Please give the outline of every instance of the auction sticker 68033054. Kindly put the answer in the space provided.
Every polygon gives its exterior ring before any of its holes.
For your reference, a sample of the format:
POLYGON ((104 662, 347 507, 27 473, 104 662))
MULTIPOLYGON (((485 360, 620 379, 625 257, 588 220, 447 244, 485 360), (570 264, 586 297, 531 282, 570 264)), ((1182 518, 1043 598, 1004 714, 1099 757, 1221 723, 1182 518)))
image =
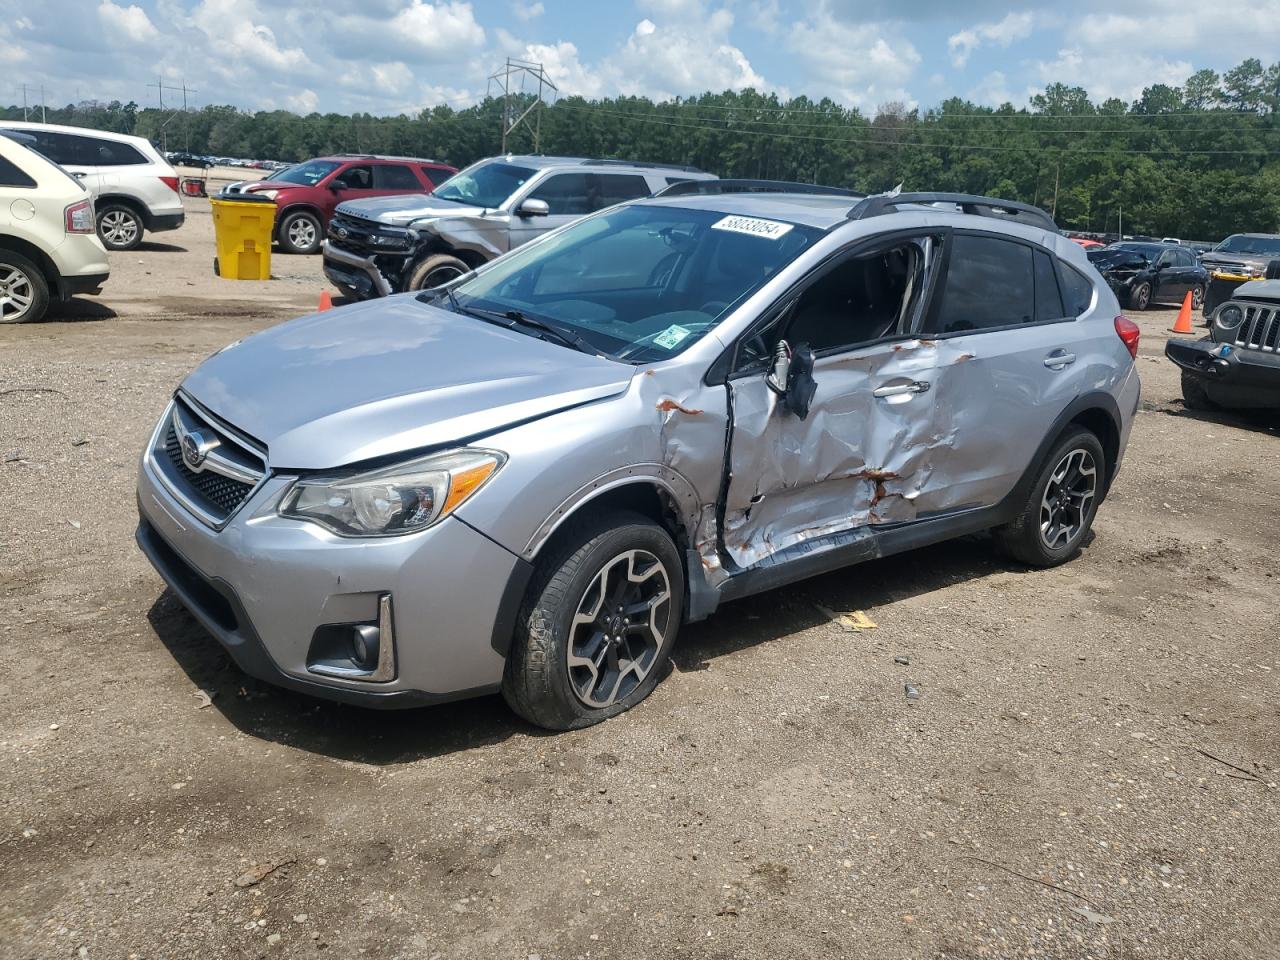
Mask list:
POLYGON ((727 216, 712 225, 712 229, 729 231, 774 240, 778 240, 792 230, 793 225, 789 224, 743 216, 727 216))

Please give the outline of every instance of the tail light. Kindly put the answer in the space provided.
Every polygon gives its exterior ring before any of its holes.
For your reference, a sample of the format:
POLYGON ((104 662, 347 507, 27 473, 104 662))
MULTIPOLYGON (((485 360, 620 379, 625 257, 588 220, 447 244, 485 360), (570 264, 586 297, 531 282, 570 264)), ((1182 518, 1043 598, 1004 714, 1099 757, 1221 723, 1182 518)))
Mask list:
POLYGON ((1117 334, 1125 345, 1132 358, 1136 360, 1137 356, 1141 332, 1137 324, 1122 315, 1115 318, 1114 325, 1117 334))
POLYGON ((179 192, 179 177, 175 177, 163 176, 158 178, 176 193, 179 192))
POLYGON ((84 200, 66 207, 64 213, 65 231, 69 234, 89 234, 95 231, 92 201, 84 200))

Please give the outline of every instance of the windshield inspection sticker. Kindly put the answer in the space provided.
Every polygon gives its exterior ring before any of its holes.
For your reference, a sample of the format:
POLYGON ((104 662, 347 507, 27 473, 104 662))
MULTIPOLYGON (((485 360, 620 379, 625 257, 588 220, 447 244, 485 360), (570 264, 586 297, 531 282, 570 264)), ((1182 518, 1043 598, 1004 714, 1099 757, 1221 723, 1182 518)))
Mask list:
POLYGON ((773 240, 778 240, 792 230, 794 225, 742 216, 728 216, 712 225, 712 229, 722 230, 750 235, 773 240))
POLYGON ((666 350, 672 350, 693 332, 679 325, 672 325, 654 337, 654 344, 666 350))

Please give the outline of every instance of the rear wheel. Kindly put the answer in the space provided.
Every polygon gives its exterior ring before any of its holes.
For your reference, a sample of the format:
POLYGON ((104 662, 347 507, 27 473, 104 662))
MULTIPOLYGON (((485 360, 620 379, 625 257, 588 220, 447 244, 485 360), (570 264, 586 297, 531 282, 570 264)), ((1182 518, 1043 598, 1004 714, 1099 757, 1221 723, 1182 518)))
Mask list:
POLYGON ((1075 428, 1055 444, 1033 485, 1024 509, 1017 519, 996 531, 997 537, 1008 552, 1018 560, 1032 567, 1051 567, 1063 563, 1075 555, 1091 527, 1102 490, 1106 468, 1103 449, 1095 434, 1083 428, 1075 428))
POLYGON ((410 272, 406 290, 413 291, 429 289, 445 284, 470 271, 470 267, 459 258, 445 254, 437 254, 428 257, 415 265, 410 272))
POLYGON ((1184 369, 1181 373, 1181 390, 1185 407, 1193 411, 1204 412, 1216 410, 1217 406, 1208 395, 1202 379, 1188 371, 1184 369))
POLYGON ((288 253, 303 255, 313 254, 319 250, 322 242, 322 226, 318 217, 309 211, 296 211, 288 214, 281 222, 278 231, 277 238, 282 250, 288 253))
POLYGON ((645 699, 658 683, 682 619, 683 571, 677 547, 666 530, 636 513, 615 513, 575 526, 559 538, 559 547, 539 562, 523 606, 506 668, 502 693, 514 711, 531 722, 550 729, 567 730, 592 725, 626 710, 645 699))
POLYGON ((1204 304, 1206 289, 1204 285, 1197 285, 1193 286, 1191 291, 1192 297, 1192 307, 1196 310, 1201 310, 1204 304))
POLYGON ((1149 305, 1151 300, 1152 290, 1151 283, 1143 282, 1138 284, 1130 291, 1129 298, 1129 307, 1135 310, 1140 311, 1146 310, 1149 305))
POLYGON ((44 316, 49 304, 49 293, 47 281, 38 266, 25 257, 5 249, 0 249, 0 323, 14 323, 40 320, 44 316))
POLYGON ((117 203, 110 203, 99 209, 97 227, 99 236, 104 246, 113 251, 126 251, 136 248, 141 242, 143 235, 143 224, 140 216, 132 207, 117 203))

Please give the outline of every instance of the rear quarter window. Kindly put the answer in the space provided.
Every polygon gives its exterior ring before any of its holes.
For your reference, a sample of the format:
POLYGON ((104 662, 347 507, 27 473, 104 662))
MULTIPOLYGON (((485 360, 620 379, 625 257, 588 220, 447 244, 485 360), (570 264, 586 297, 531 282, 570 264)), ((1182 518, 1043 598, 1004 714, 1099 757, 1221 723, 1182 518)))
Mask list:
POLYGON ((1078 270, 1062 261, 1058 261, 1059 277, 1066 316, 1076 318, 1087 312, 1091 305, 1093 297, 1093 286, 1089 279, 1078 270))
POLYGON ((36 181, 13 163, 4 157, 0 157, 0 187, 32 188, 36 187, 36 181))

